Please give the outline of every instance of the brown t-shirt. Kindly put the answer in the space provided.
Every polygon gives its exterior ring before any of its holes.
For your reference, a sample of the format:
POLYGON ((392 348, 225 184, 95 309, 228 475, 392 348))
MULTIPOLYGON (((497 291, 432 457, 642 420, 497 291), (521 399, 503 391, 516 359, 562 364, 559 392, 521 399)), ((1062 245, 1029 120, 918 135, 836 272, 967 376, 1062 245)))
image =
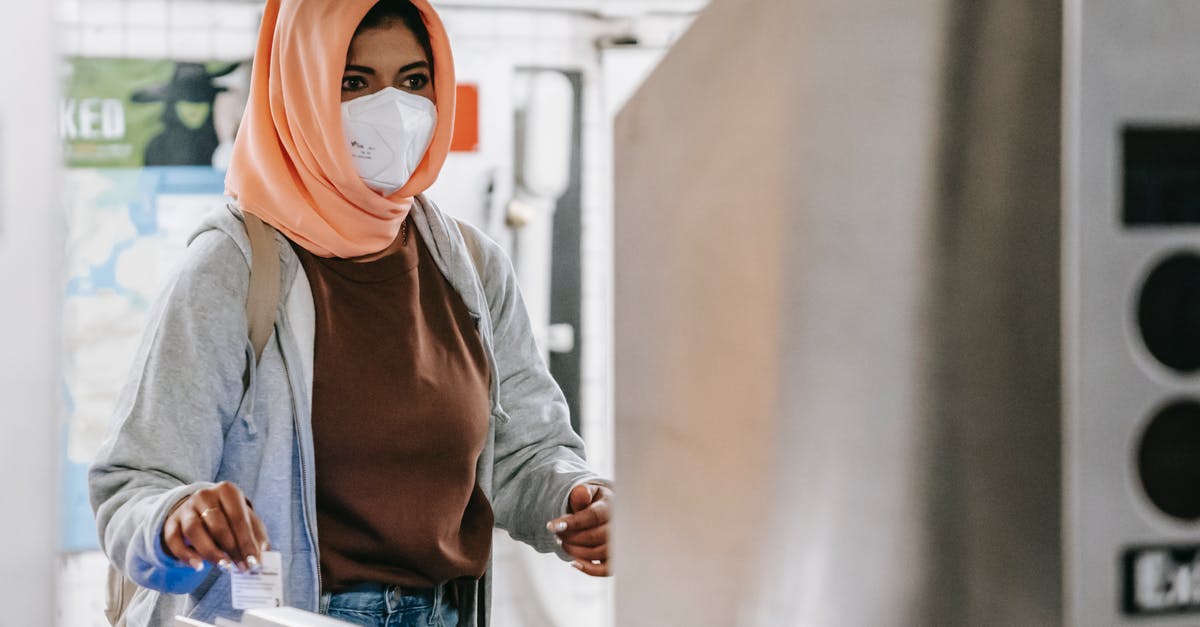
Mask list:
POLYGON ((293 244, 312 287, 316 314, 312 415, 321 575, 324 591, 335 592, 359 581, 427 587, 458 577, 481 577, 491 550, 493 515, 489 501, 475 482, 475 468, 488 432, 490 371, 475 324, 461 298, 441 274, 410 223, 383 258, 365 263, 317 257, 293 244))

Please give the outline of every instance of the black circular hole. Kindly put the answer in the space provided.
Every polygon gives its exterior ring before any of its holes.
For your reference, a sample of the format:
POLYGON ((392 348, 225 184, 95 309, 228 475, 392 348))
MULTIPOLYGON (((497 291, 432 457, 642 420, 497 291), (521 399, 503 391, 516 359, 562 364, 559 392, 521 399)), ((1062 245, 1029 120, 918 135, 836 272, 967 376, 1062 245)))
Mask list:
POLYGON ((1200 369, 1200 256, 1188 252, 1170 256, 1154 268, 1144 282, 1138 302, 1138 323, 1143 340, 1149 352, 1163 364, 1178 371, 1189 373, 1200 369))
POLYGON ((1200 402, 1180 401, 1169 405, 1152 418, 1142 434, 1137 453, 1138 470, 1143 489, 1151 502, 1166 514, 1189 522, 1200 518, 1200 402))

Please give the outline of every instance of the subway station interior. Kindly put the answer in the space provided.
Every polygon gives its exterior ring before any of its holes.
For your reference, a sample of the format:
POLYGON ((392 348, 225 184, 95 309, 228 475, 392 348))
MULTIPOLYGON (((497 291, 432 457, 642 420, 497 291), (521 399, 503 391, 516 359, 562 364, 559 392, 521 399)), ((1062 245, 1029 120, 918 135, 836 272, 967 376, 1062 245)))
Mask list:
MULTIPOLYGON (((1200 624, 1200 75, 1200 4, 1191 0, 917 0, 383 0, 53 0, 4 6, 0 32, 0 295, 0 473, 7 488, 0 523, 1 625, 75 627, 117 625, 336 625, 328 603, 378 582, 384 599, 432 591, 429 625, 516 627, 803 627, 958 626, 1179 627, 1200 624), (486 356, 478 386, 441 382, 447 396, 478 394, 490 415, 471 434, 465 487, 472 500, 447 537, 466 538, 469 520, 489 523, 470 569, 439 552, 379 580, 332 579, 336 541, 314 530, 331 518, 328 491, 310 504, 307 451, 317 436, 315 490, 351 489, 321 475, 328 454, 318 395, 346 400, 321 379, 338 343, 315 267, 323 257, 343 263, 409 242, 409 223, 459 319, 475 323, 463 345, 486 356), (248 303, 246 328, 211 335, 235 338, 235 407, 212 400, 211 417, 187 414, 213 375, 204 334, 175 349, 164 334, 219 319, 211 300, 174 296, 192 284, 224 280, 196 262, 215 214, 251 229, 250 214, 281 246, 285 291, 268 305, 265 353, 248 303), (410 83, 376 92, 432 114, 408 171, 392 186, 366 174, 347 85, 360 37, 383 31, 367 10, 402 3, 422 19, 416 37, 435 105, 410 83), (242 471, 257 479, 244 501, 283 553, 273 602, 238 601, 271 570, 182 557, 218 534, 208 515, 232 504, 193 505, 242 471), (572 536, 521 528, 530 512, 603 517, 604 534, 581 564, 572 536), (176 434, 216 428, 211 473, 197 477, 154 460, 192 455, 176 434), (310 230, 327 197, 354 209, 353 228, 387 240, 310 230), (284 452, 245 472, 239 446, 263 452, 275 413, 288 419, 284 452), (303 402, 267 406, 276 361, 303 402), (317 178, 326 138, 353 176, 317 178), (265 207, 260 214, 244 172, 269 171, 265 207), (343 92, 297 89, 320 83, 326 50, 343 92), (307 332, 289 316, 309 292, 318 308, 307 332), (147 380, 163 381, 165 401, 143 396, 147 380), (161 454, 134 437, 145 431, 165 442, 161 454), (480 299, 453 274, 458 257, 480 299), (263 469, 296 468, 293 484, 263 469), (181 519, 195 506, 199 536, 181 519)), ((385 447, 404 478, 446 465, 440 449, 408 459, 385 447)), ((238 277, 234 301, 253 302, 256 268, 247 252, 238 277)), ((378 495, 380 511, 424 507, 406 488, 378 495)), ((376 542, 426 530, 407 515, 376 542)), ((406 413, 378 401, 379 420, 406 413)), ((367 551, 353 566, 387 561, 367 551)))

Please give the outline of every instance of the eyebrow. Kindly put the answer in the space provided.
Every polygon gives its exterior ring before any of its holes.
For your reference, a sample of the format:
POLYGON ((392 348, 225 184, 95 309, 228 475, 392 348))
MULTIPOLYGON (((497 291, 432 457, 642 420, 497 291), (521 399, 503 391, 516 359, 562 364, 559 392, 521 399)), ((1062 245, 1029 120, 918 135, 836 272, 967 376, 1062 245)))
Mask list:
MULTIPOLYGON (((353 71, 369 75, 375 75, 376 73, 374 69, 366 66, 354 65, 349 64, 345 66, 345 71, 353 71)), ((399 69, 398 73, 404 73, 422 67, 429 69, 429 64, 425 61, 418 61, 404 66, 399 69)))
POLYGON ((429 67, 429 63, 425 61, 416 61, 418 62, 411 63, 405 66, 401 67, 398 73, 404 73, 422 67, 428 69, 429 67))

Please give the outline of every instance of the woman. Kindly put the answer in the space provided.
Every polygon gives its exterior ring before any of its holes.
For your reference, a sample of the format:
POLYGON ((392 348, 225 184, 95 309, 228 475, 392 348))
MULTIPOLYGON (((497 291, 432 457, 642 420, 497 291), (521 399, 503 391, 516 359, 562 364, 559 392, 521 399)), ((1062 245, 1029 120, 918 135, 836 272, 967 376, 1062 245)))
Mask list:
POLYGON ((110 434, 90 473, 91 495, 104 550, 115 565, 142 587, 124 615, 129 624, 166 624, 176 613, 211 622, 217 617, 239 618, 230 600, 231 571, 256 569, 267 547, 283 553, 284 603, 366 625, 485 625, 487 620, 492 524, 544 552, 555 551, 588 575, 608 575, 609 487, 584 464, 582 443, 568 426, 565 401, 539 356, 511 266, 501 249, 477 232, 469 234, 480 244, 474 260, 458 224, 417 196, 433 182, 449 150, 455 88, 449 43, 439 19, 426 0, 269 0, 263 17, 247 110, 235 144, 227 184, 239 207, 210 214, 190 243, 187 258, 156 303, 110 434), (250 343, 245 310, 250 250, 240 211, 257 216, 280 232, 281 295, 273 336, 258 359, 250 343))

